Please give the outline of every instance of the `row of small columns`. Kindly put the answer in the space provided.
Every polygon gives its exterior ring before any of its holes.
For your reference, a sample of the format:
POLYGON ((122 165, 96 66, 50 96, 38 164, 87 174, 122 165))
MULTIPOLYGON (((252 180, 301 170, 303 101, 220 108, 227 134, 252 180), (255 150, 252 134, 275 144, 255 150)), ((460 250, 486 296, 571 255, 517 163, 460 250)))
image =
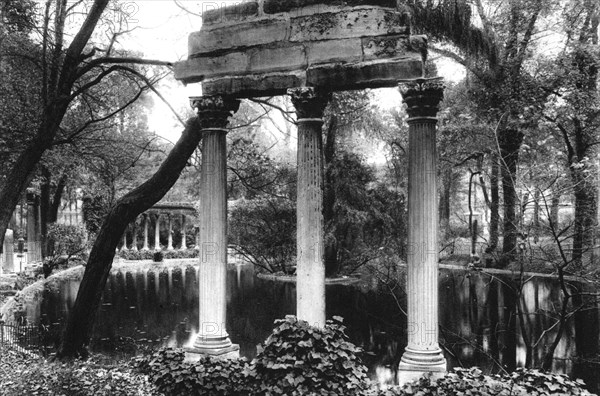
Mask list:
MULTIPOLYGON (((408 342, 399 367, 399 381, 403 383, 429 372, 441 374, 446 371, 446 362, 438 342, 438 264, 437 241, 436 132, 438 107, 443 97, 443 84, 437 79, 419 79, 401 83, 401 92, 407 105, 409 129, 408 240, 409 252, 407 260, 408 342)), ((202 152, 199 243, 200 247, 199 291, 199 333, 193 347, 188 349, 188 360, 198 355, 235 356, 240 348, 231 343, 225 326, 226 304, 227 216, 226 177, 226 138, 228 119, 239 108, 239 101, 231 97, 215 96, 192 98, 191 103, 197 112, 203 135, 202 152)), ((323 156, 322 135, 323 113, 331 94, 310 87, 288 89, 297 116, 298 136, 297 165, 297 318, 319 328, 325 326, 325 277, 322 203, 323 195, 323 156)))
MULTIPOLYGON (((124 232, 122 246, 120 250, 129 250, 136 251, 138 250, 137 245, 138 245, 137 238, 136 225, 134 221, 130 227, 132 230, 132 241, 131 248, 128 248, 127 243, 127 232, 124 232)), ((144 229, 144 238, 142 250, 150 250, 149 239, 149 226, 150 222, 149 220, 152 216, 144 213, 142 222, 144 229)), ((156 214, 154 222, 155 226, 154 228, 155 232, 154 239, 154 250, 160 250, 160 228, 161 218, 164 215, 156 214)), ((166 214, 167 219, 168 229, 168 237, 167 250, 175 250, 173 243, 172 216, 174 215, 166 214)), ((181 244, 179 248, 181 250, 187 249, 186 234, 186 216, 181 213, 181 244)))

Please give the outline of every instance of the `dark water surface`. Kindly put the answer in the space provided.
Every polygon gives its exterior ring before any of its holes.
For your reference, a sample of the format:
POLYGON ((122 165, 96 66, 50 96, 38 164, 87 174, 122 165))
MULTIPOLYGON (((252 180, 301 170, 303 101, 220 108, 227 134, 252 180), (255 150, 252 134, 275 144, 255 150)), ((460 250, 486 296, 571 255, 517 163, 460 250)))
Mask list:
MULTIPOLYGON (((549 318, 560 305, 559 289, 555 278, 544 276, 531 278, 523 289, 523 327, 516 316, 514 285, 511 275, 498 273, 492 275, 460 269, 442 268, 440 272, 440 336, 445 355, 451 366, 478 366, 489 372, 499 372, 502 368, 510 370, 525 363, 525 345, 521 336, 524 327, 530 339, 538 339, 554 322, 549 318)), ((193 340, 198 324, 198 296, 197 267, 188 262, 125 267, 113 271, 103 295, 103 301, 95 328, 92 345, 96 350, 129 352, 140 340, 150 345, 163 344, 181 346, 193 340)), ((364 361, 369 366, 372 377, 384 382, 392 381, 406 342, 405 294, 401 289, 388 286, 384 281, 370 284, 328 285, 326 291, 328 317, 335 315, 344 317, 350 339, 365 350, 364 361)), ((239 344, 242 355, 252 359, 256 353, 256 346, 271 333, 274 320, 295 313, 295 284, 259 278, 250 265, 232 265, 228 268, 227 287, 227 328, 233 342, 239 344)), ((570 322, 556 351, 553 370, 581 377, 597 391, 598 365, 584 364, 575 359, 577 347, 598 350, 598 306, 576 315, 570 322)), ((67 314, 75 299, 79 281, 68 280, 61 283, 58 292, 45 292, 41 307, 28 311, 40 313, 39 320, 51 329, 49 343, 54 345, 67 314)), ((546 333, 531 354, 535 363, 541 363, 543 349, 553 338, 556 328, 546 333)))

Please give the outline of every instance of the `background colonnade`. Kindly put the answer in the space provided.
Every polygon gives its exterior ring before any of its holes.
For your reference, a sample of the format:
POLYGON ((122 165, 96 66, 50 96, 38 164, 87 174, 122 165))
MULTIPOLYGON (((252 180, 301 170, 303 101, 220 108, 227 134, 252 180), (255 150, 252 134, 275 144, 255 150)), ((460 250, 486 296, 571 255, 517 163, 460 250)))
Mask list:
POLYGON ((169 251, 182 250, 198 246, 197 241, 191 242, 188 237, 194 234, 194 221, 190 219, 196 218, 195 209, 189 205, 159 204, 148 211, 140 215, 136 221, 132 222, 122 236, 122 241, 117 249, 120 251, 138 251, 160 250, 164 249, 169 251), (166 235, 165 239, 161 241, 161 233, 166 235), (191 230, 187 229, 192 225, 191 230))

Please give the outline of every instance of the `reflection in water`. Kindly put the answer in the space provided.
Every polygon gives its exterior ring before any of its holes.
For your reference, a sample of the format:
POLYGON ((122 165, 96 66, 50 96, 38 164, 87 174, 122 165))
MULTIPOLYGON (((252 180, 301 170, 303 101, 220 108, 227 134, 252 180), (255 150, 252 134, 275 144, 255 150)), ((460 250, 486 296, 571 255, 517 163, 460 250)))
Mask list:
MULTIPOLYGON (((195 340, 198 324, 198 270, 190 261, 177 264, 171 263, 153 265, 150 269, 131 266, 113 271, 107 283, 93 334, 92 347, 96 349, 128 352, 134 341, 173 346, 191 345, 195 340)), ((440 273, 440 338, 450 366, 478 366, 489 372, 499 372, 501 366, 510 371, 524 362, 525 347, 520 334, 521 325, 515 313, 515 298, 508 277, 499 282, 480 272, 442 269, 440 273)), ((327 285, 327 317, 343 316, 351 340, 366 351, 362 359, 370 368, 370 375, 381 383, 392 383, 406 340, 406 319, 398 305, 405 305, 405 294, 400 291, 393 297, 388 289, 374 284, 327 285)), ((227 288, 227 329, 233 342, 240 345, 240 354, 251 359, 256 355, 256 346, 268 336, 276 319, 295 313, 295 284, 258 278, 252 266, 235 264, 228 269, 227 288)), ((553 324, 542 312, 551 310, 558 305, 560 291, 552 278, 537 278, 528 282, 523 292, 524 326, 536 340, 553 324)), ((79 284, 76 280, 67 280, 61 285, 59 293, 46 292, 41 307, 28 307, 28 312, 34 312, 29 319, 40 320, 52 329, 49 344, 56 344, 68 310, 74 302, 79 284)), ((574 326, 571 322, 556 352, 554 370, 570 372, 573 368, 571 360, 575 352, 574 326)), ((534 363, 540 363, 544 346, 554 336, 552 330, 546 334, 533 354, 534 363)))

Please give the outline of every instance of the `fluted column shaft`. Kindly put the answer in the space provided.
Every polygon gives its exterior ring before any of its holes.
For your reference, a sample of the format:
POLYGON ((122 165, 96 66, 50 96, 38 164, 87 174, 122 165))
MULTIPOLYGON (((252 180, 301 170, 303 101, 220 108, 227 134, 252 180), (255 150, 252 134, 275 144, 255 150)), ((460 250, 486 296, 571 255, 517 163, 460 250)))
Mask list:
POLYGON ((327 104, 329 95, 321 93, 312 88, 298 88, 288 90, 297 113, 298 135, 297 166, 298 179, 297 184, 297 284, 297 318, 306 321, 311 325, 318 327, 324 327, 326 321, 325 310, 326 305, 325 294, 324 235, 324 223, 322 211, 323 191, 323 153, 322 136, 323 112, 327 104))
POLYGON ((199 334, 190 353, 208 355, 225 356, 237 353, 239 346, 232 344, 226 329, 226 275, 227 253, 227 183, 226 140, 228 117, 239 108, 239 101, 225 97, 203 97, 192 99, 192 105, 197 111, 198 119, 201 124, 203 136, 202 145, 202 161, 200 186, 199 275, 199 334))
POLYGON ((399 369, 400 383, 417 378, 427 372, 442 373, 446 371, 446 363, 438 342, 438 246, 437 241, 438 219, 438 198, 436 179, 436 130, 438 106, 443 97, 443 85, 437 80, 429 80, 421 79, 407 85, 402 91, 404 99, 408 106, 409 124, 408 238, 407 273, 407 300, 408 344, 402 357, 399 369))
POLYGON ((157 213, 155 221, 155 235, 154 250, 157 251, 161 250, 160 245, 160 221, 161 215, 157 213))

